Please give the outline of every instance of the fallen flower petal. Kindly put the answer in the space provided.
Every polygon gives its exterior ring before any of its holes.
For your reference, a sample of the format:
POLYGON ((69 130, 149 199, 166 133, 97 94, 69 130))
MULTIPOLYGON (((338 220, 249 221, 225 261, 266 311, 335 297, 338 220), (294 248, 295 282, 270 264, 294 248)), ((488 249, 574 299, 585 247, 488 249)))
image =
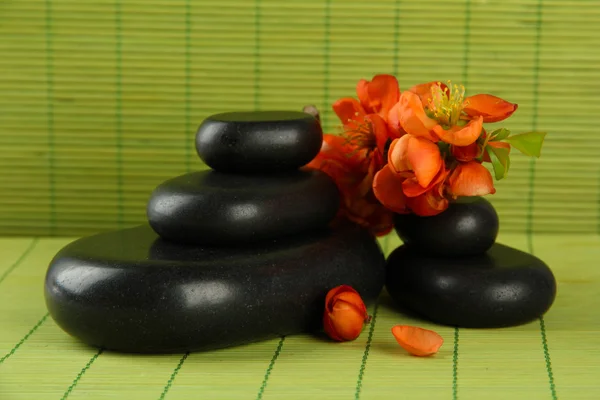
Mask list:
POLYGON ((399 344, 402 347, 411 354, 417 356, 429 356, 435 354, 443 344, 444 340, 440 335, 433 331, 417 327, 402 325, 397 325, 392 328, 392 333, 399 344))
POLYGON ((368 319, 368 313, 365 304, 357 291, 348 285, 342 285, 330 290, 326 296, 325 305, 325 309, 323 317, 323 324, 326 334, 332 339, 338 341, 348 341, 356 339, 361 333, 365 323, 368 319))

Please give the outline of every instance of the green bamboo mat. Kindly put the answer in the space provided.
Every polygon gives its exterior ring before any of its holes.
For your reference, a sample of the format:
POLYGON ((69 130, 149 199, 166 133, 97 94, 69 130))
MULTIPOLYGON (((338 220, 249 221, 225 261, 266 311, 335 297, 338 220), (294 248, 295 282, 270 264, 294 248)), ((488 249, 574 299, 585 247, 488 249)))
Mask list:
POLYGON ((600 113, 597 79, 600 62, 600 0, 437 0, 433 1, 385 0, 12 0, 0 2, 0 235, 79 235, 142 223, 149 192, 163 180, 202 166, 193 149, 194 129, 208 114, 235 109, 300 109, 307 103, 315 103, 322 110, 327 131, 335 129, 336 121, 329 104, 341 96, 353 95, 356 81, 380 73, 396 74, 403 89, 421 81, 450 79, 465 83, 470 93, 491 92, 519 104, 519 112, 505 124, 516 131, 535 129, 549 131, 542 159, 535 163, 515 154, 508 180, 498 185, 498 193, 490 197, 501 214, 503 229, 515 232, 597 233, 600 228, 600 148, 595 120, 600 113))
MULTIPOLYGON (((307 335, 297 335, 235 348, 210 352, 161 356, 137 356, 98 352, 79 343, 62 332, 47 315, 43 300, 42 284, 46 266, 55 252, 70 240, 64 239, 0 238, 0 400, 87 399, 276 399, 446 399, 451 400, 512 399, 600 399, 600 273, 595 263, 600 257, 600 237, 587 235, 537 235, 531 238, 518 234, 502 234, 499 241, 526 251, 532 251, 551 266, 558 280, 558 294, 555 304, 542 320, 518 327, 498 330, 476 330, 441 327, 408 318, 394 311, 386 295, 370 311, 375 317, 355 342, 333 343, 307 335), (437 356, 427 359, 408 356, 396 343, 390 332, 391 325, 414 324, 437 330, 446 341, 437 356)), ((400 243, 396 235, 380 240, 388 253, 400 243)))

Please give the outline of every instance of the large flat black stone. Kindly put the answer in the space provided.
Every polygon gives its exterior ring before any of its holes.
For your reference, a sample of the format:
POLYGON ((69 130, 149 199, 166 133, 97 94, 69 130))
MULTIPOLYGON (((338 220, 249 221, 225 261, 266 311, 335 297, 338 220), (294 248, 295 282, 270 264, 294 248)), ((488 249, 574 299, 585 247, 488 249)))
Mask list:
POLYGON ((270 173, 296 169, 310 162, 318 153, 321 147, 323 134, 319 121, 310 114, 294 111, 258 111, 254 112, 230 112, 213 115, 207 118, 199 127, 196 136, 196 149, 201 159, 210 167, 221 172, 248 173, 270 173))
POLYGON ((45 281, 46 302, 51 315, 60 327, 73 336, 90 345, 123 352, 162 353, 213 349, 237 345, 275 337, 321 329, 325 295, 329 289, 342 284, 352 285, 368 303, 376 298, 383 286, 385 273, 385 259, 375 239, 362 229, 350 228, 272 242, 264 245, 249 247, 213 248, 177 245, 160 239, 147 225, 130 229, 100 234, 75 241, 61 250, 51 262, 45 281))
POLYGON ((147 205, 147 217, 152 228, 163 238, 182 243, 213 244, 228 244, 256 242, 328 227, 328 223, 334 218, 339 208, 340 200, 338 189, 329 176, 317 170, 299 170, 277 175, 242 175, 221 173, 214 171, 206 171, 190 173, 165 181, 154 190, 147 205))
POLYGON ((527 253, 499 244, 494 244, 488 252, 480 255, 467 257, 438 257, 422 253, 408 246, 401 246, 392 252, 387 261, 386 286, 389 293, 399 306, 422 316, 431 321, 447 325, 472 328, 494 328, 518 325, 532 321, 545 313, 553 303, 556 293, 556 283, 552 272, 543 261, 527 253))

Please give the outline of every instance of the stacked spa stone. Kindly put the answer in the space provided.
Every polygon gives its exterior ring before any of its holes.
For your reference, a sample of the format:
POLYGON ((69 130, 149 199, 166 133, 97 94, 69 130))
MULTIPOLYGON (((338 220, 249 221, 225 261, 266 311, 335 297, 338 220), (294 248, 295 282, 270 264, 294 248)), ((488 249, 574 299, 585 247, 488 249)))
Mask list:
POLYGON ((203 122, 196 135, 197 152, 210 170, 189 173, 163 182, 151 193, 147 206, 148 225, 101 234, 77 240, 61 250, 52 261, 46 278, 45 293, 50 314, 65 331, 91 345, 119 351, 164 353, 221 348, 290 334, 320 330, 325 296, 329 289, 342 284, 350 285, 357 289, 367 302, 374 300, 384 286, 385 260, 376 240, 367 231, 355 226, 330 228, 329 224, 337 213, 340 200, 336 185, 326 174, 304 167, 320 150, 323 136, 319 122, 311 115, 295 112, 247 112, 214 115, 203 122))
POLYGON ((549 309, 555 299, 556 283, 552 272, 544 262, 532 255, 495 242, 500 227, 498 216, 492 205, 482 197, 461 198, 441 214, 431 217, 421 217, 414 215, 396 215, 395 228, 404 244, 391 253, 387 261, 386 287, 390 295, 402 309, 411 311, 434 322, 454 326, 474 328, 494 328, 512 326, 529 322, 539 317, 549 309))
POLYGON ((228 113, 211 116, 202 123, 196 135, 196 148, 200 157, 212 170, 190 173, 164 182, 152 194, 147 208, 148 220, 153 229, 164 239, 179 243, 194 243, 204 245, 232 246, 267 241, 326 227, 337 213, 340 199, 336 186, 329 177, 319 171, 299 169, 318 155, 322 141, 320 122, 308 114, 297 112, 253 112, 249 113, 228 113))

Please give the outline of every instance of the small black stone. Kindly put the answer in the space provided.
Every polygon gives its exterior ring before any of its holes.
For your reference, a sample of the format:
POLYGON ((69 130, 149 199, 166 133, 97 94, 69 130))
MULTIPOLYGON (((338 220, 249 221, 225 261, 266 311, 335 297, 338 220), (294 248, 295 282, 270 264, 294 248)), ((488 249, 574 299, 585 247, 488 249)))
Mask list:
POLYGON ((532 255, 501 244, 494 244, 488 252, 478 256, 443 258, 423 254, 407 246, 401 246, 392 252, 387 261, 386 286, 389 293, 399 306, 416 313, 433 322, 447 325, 471 328, 494 328, 514 326, 529 322, 544 314, 553 303, 556 293, 556 281, 550 269, 544 262, 532 255))
POLYGON ((303 112, 287 111, 262 111, 258 112, 232 112, 219 114, 208 117, 200 126, 196 135, 196 148, 199 156, 208 166, 218 171, 234 173, 253 173, 278 172, 296 169, 309 163, 318 153, 322 144, 323 133, 319 121, 313 116, 303 112))
POLYGON ((375 239, 364 230, 354 227, 276 241, 253 247, 214 248, 179 245, 161 240, 147 225, 134 228, 101 234, 77 240, 63 248, 51 262, 45 281, 45 297, 50 314, 60 327, 73 336, 90 345, 116 351, 140 353, 165 353, 217 349, 292 334, 321 330, 325 296, 329 289, 345 283, 354 287, 367 303, 371 303, 383 288, 385 274, 385 259, 375 239))
POLYGON ((436 216, 424 217, 413 214, 396 214, 395 219, 395 230, 404 243, 421 251, 428 254, 436 254, 442 256, 462 256, 482 254, 494 244, 498 234, 499 226, 498 216, 493 206, 486 199, 479 197, 463 197, 450 204, 446 210, 436 216))
POLYGON ((334 182, 325 174, 319 171, 309 169, 293 171, 278 175, 246 175, 228 174, 210 170, 186 174, 166 181, 154 189, 147 206, 147 217, 152 228, 163 238, 182 243, 213 244, 227 244, 255 242, 326 227, 335 216, 339 207, 339 192, 334 182))

